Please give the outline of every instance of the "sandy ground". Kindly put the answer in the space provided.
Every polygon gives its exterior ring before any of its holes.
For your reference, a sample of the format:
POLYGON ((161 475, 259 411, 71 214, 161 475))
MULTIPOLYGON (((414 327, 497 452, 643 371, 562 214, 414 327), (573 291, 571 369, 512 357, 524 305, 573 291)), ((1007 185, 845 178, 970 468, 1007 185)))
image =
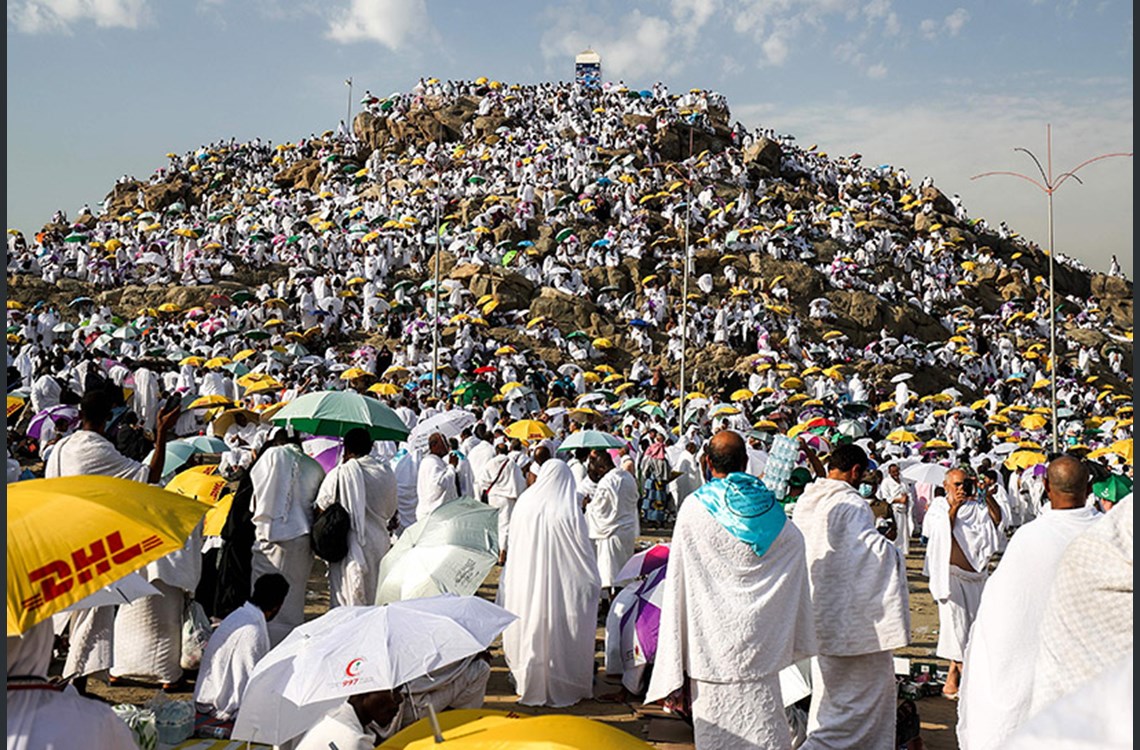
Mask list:
MULTIPOLYGON (((605 703, 595 700, 585 701, 569 709, 545 709, 519 706, 508 681, 508 671, 497 641, 493 652, 494 658, 485 703, 486 707, 513 711, 520 714, 567 713, 596 719, 631 733, 658 748, 680 749, 693 747, 691 729, 683 722, 664 714, 657 706, 646 706, 634 700, 626 703, 605 703)), ((912 619, 911 645, 896 652, 897 656, 946 666, 946 662, 933 656, 938 634, 937 608, 930 596, 925 579, 921 576, 923 547, 913 544, 907 563, 912 619)), ((956 703, 940 696, 922 698, 917 703, 922 726, 922 739, 927 750, 950 750, 958 747, 954 729, 956 722, 956 703)), ((154 687, 109 687, 101 680, 91 680, 89 688, 93 694, 109 702, 144 704, 158 693, 154 687)), ((324 564, 318 559, 307 595, 306 617, 312 619, 327 611, 328 599, 324 564)), ((601 670, 603 631, 598 628, 596 661, 599 666, 594 696, 602 696, 616 692, 621 687, 617 678, 607 678, 601 670)), ((478 594, 493 601, 497 588, 499 569, 495 567, 478 594)), ((185 691, 170 695, 173 699, 192 699, 194 674, 187 674, 187 685, 185 691)), ((668 540, 667 536, 646 536, 641 539, 646 545, 668 540)))

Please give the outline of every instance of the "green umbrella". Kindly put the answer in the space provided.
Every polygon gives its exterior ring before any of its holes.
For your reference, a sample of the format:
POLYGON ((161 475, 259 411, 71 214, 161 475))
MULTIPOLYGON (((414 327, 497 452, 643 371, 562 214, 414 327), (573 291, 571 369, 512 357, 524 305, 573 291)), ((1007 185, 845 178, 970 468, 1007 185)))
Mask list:
POLYGON ((478 175, 473 175, 467 179, 467 183, 478 185, 484 184, 487 180, 483 177, 478 175))
POLYGON ((487 401, 495 395, 495 389, 489 384, 482 381, 476 381, 463 384, 453 392, 462 405, 468 405, 476 401, 487 401))
POLYGON ((559 243, 563 242, 571 236, 573 235, 573 228, 565 228, 556 234, 555 239, 559 243))
POLYGON ((77 233, 73 233, 65 237, 64 242, 70 243, 74 243, 83 242, 87 240, 87 236, 83 234, 77 233))
POLYGON ((595 430, 581 430, 572 434, 559 446, 558 451, 566 451, 580 448, 595 449, 602 449, 621 448, 626 445, 622 440, 607 433, 595 430))
POLYGON ((505 267, 509 265, 514 259, 518 254, 519 250, 513 249, 505 253, 501 261, 501 265, 505 267))
POLYGON ((286 239, 286 244, 294 244, 302 239, 300 235, 291 235, 286 239))
MULTIPOLYGON (((166 446, 162 475, 170 474, 184 464, 192 456, 198 453, 220 453, 230 449, 220 438, 204 436, 196 436, 169 442, 166 446)), ((153 449, 143 460, 143 465, 148 465, 153 455, 153 449)))
POLYGON ((366 428, 374 440, 386 440, 401 441, 407 438, 409 430, 395 412, 375 399, 366 397, 351 391, 323 391, 303 395, 288 403, 270 419, 272 423, 283 426, 291 426, 297 430, 309 434, 334 437, 342 437, 350 430, 357 427, 366 428))
POLYGON ((585 331, 577 330, 570 333, 565 336, 566 339, 583 338, 590 338, 589 334, 585 333, 585 331))
POLYGON ((1096 482, 1093 485, 1093 491, 1096 496, 1100 498, 1114 503, 1119 501, 1132 492, 1133 484, 1127 477, 1117 474, 1111 474, 1106 478, 1096 482))
POLYGON ((257 341, 269 339, 272 335, 270 332, 262 330, 252 330, 245 333, 244 336, 248 339, 257 341))
POLYGON ((244 290, 240 290, 229 296, 232 302, 239 304, 241 304, 255 299, 254 295, 248 291, 244 290))

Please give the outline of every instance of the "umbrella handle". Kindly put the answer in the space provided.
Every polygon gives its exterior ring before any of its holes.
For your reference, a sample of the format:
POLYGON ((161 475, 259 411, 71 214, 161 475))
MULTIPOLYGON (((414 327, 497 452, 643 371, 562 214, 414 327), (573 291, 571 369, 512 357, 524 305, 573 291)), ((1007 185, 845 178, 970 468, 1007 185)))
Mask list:
POLYGON ((433 705, 430 701, 427 701, 428 717, 432 728, 435 744, 442 744, 444 740, 438 718, 433 705))

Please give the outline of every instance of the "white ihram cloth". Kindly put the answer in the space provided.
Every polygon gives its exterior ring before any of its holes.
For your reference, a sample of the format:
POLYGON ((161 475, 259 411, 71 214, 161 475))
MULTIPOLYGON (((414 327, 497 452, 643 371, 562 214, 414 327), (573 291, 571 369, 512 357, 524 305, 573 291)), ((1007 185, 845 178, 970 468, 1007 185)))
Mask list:
POLYGON ((140 573, 159 590, 160 595, 141 598, 120 606, 115 616, 114 627, 112 675, 155 683, 174 683, 182 676, 180 665, 182 626, 187 596, 192 595, 199 582, 202 566, 202 549, 203 543, 202 522, 199 523, 183 547, 147 565, 140 573))
POLYGON ((474 444, 466 452, 466 456, 476 480, 482 475, 483 469, 488 462, 495 457, 495 451, 494 447, 490 442, 473 438, 474 444))
MULTIPOLYGON (((80 430, 58 441, 45 466, 45 478, 52 478, 82 475, 100 475, 145 482, 149 472, 148 467, 124 456, 103 436, 88 430, 80 430)), ((71 613, 70 620, 69 648, 63 672, 65 677, 83 676, 97 673, 111 668, 113 657, 113 632, 115 609, 109 607, 98 607, 71 613)))
POLYGON ((986 585, 965 655, 959 701, 957 731, 959 746, 963 750, 983 750, 1002 747, 1010 735, 1029 717, 1040 631, 1047 596, 1065 548, 1072 539, 1101 516, 1094 507, 1068 510, 1052 510, 1019 529, 1012 539, 995 572, 986 585))
POLYGON ((328 572, 330 607, 374 604, 380 561, 391 545, 388 523, 397 511, 397 489, 395 475, 387 464, 370 456, 348 460, 333 468, 325 477, 318 491, 315 505, 323 511, 336 502, 343 506, 351 519, 348 554, 342 561, 329 563, 328 572))
POLYGON ((593 695, 594 649, 600 586, 595 555, 577 497, 574 479, 568 466, 558 459, 548 459, 539 470, 535 483, 519 497, 512 521, 513 546, 502 573, 497 603, 520 618, 503 632, 503 650, 523 705, 569 706, 593 695))
POLYGON ((795 506, 792 519, 804 536, 814 619, 819 650, 818 679, 813 679, 813 693, 805 748, 856 747, 875 748, 892 746, 895 738, 895 679, 890 650, 909 644, 910 616, 904 557, 890 541, 876 531, 874 517, 866 500, 846 482, 825 478, 809 484, 795 506))
POLYGON ((1134 673, 1133 655, 1131 651, 1118 655, 1112 665, 1076 689, 1041 709, 1016 732, 1003 747, 1007 750, 1038 750, 1043 747, 1052 750, 1129 750, 1133 748, 1134 673))
POLYGON ((355 711, 349 703, 345 702, 330 710, 299 741, 293 750, 328 750, 332 748, 339 750, 373 750, 377 743, 377 738, 369 731, 363 727, 355 711))
POLYGON ((289 444, 267 448, 250 471, 253 488, 251 510, 255 531, 251 568, 251 588, 262 574, 281 573, 289 584, 289 591, 279 613, 269 624, 270 641, 274 646, 304 620, 305 591, 314 560, 309 535, 312 521, 313 503, 325 473, 320 464, 303 453, 299 446, 289 444))
POLYGON ((477 497, 481 497, 485 490, 488 494, 488 504, 498 509, 498 541, 500 549, 507 550, 511 515, 517 499, 526 490, 526 480, 517 462, 506 455, 498 455, 483 463, 481 473, 477 475, 475 488, 477 497))
POLYGON ((251 674, 256 664, 271 649, 265 614, 254 604, 247 602, 224 619, 210 637, 203 654, 194 694, 194 700, 199 711, 224 720, 233 719, 236 715, 251 674))
POLYGON ((397 483, 397 488, 399 523, 398 534, 416 521, 417 494, 418 460, 417 454, 413 451, 405 451, 391 464, 397 483))
POLYGON ((665 579, 656 657, 646 696, 646 703, 661 700, 682 686, 685 676, 691 677, 692 705, 697 747, 790 747, 791 739, 781 696, 778 674, 785 666, 816 652, 803 534, 792 523, 786 523, 762 557, 726 530, 700 501, 683 502, 678 512, 665 579))
POLYGON ((966 501, 959 507, 953 529, 953 538, 974 571, 969 571, 950 564, 952 542, 948 501, 943 497, 936 497, 928 509, 923 526, 928 541, 923 573, 928 576, 931 596, 938 605, 940 627, 936 655, 954 661, 962 661, 968 644, 969 633, 977 611, 988 575, 989 560, 1001 546, 1001 533, 990 517, 986 503, 980 500, 966 501))
POLYGON ((416 520, 424 519, 434 510, 445 503, 458 498, 458 490, 455 468, 442 458, 428 452, 420 461, 417 478, 417 493, 416 520))
POLYGON ((888 502, 897 528, 897 534, 894 544, 905 556, 909 554, 910 540, 913 530, 913 525, 911 519, 911 512, 914 505, 915 492, 912 484, 896 480, 888 475, 883 478, 879 488, 879 497, 888 502), (906 496, 905 503, 896 502, 898 498, 906 496))
POLYGON ((631 474, 623 469, 615 467, 607 472, 597 483, 590 495, 591 499, 586 506, 585 517, 587 523, 589 536, 594 542, 598 569, 602 587, 610 587, 616 585, 615 577, 633 554, 635 541, 639 534, 638 495, 636 481, 631 474))
POLYGON ((1121 655, 1132 653, 1133 646, 1133 501, 1129 498, 1117 504, 1091 527, 1074 538, 1064 553, 1046 605, 1041 627, 1031 713, 1035 713, 1117 662, 1121 655))

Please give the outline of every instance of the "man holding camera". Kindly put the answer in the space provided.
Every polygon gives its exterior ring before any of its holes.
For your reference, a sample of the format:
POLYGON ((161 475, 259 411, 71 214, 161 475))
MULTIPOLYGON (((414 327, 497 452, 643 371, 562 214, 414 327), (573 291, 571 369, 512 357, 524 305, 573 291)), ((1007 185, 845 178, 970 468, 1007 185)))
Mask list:
POLYGON ((1002 512, 991 492, 978 486, 976 479, 963 468, 948 471, 944 480, 945 496, 936 497, 928 508, 923 527, 928 539, 924 572, 929 578, 930 593, 938 604, 940 627, 936 656, 950 660, 950 665, 943 695, 952 699, 957 698, 968 634, 979 607, 991 557, 998 551, 1001 541, 1002 512))

